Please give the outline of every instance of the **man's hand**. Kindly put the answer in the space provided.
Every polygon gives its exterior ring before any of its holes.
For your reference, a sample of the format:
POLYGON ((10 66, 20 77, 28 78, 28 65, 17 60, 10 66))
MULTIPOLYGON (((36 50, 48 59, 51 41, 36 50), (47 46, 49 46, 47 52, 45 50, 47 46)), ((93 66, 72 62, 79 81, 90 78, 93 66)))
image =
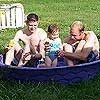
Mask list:
POLYGON ((62 50, 57 50, 56 53, 58 57, 64 56, 64 51, 62 50))
POLYGON ((5 52, 7 52, 13 47, 6 46, 5 48, 5 52))
POLYGON ((49 42, 45 42, 44 46, 45 46, 44 50, 46 51, 44 52, 49 52, 50 50, 50 43, 49 42))
POLYGON ((14 45, 14 40, 10 40, 10 43, 9 41, 5 47, 5 52, 8 52, 14 45))

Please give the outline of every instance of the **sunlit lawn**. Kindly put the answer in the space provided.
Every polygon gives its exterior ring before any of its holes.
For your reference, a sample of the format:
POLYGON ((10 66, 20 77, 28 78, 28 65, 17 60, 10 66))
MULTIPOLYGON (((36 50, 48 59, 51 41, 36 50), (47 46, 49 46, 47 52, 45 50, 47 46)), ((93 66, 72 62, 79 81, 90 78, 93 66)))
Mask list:
MULTIPOLYGON (((56 23, 60 28, 60 36, 63 42, 64 36, 65 38, 68 34, 70 25, 73 21, 78 20, 82 21, 85 25, 86 26, 86 30, 91 30, 95 32, 98 37, 99 40, 100 38, 100 1, 98 0, 0 0, 0 4, 9 3, 18 3, 16 2, 22 3, 24 7, 24 11, 25 15, 26 15, 32 12, 38 14, 39 16, 39 27, 43 28, 46 32, 49 24, 54 23, 56 23)), ((14 82, 5 81, 1 79, 0 80, 0 100, 100 100, 100 74, 98 73, 97 77, 91 80, 85 81, 79 82, 81 83, 77 83, 70 85, 64 85, 53 83, 45 84, 41 83, 37 84, 33 84, 25 82, 26 83, 14 82)), ((17 30, 21 29, 19 28, 17 29, 10 29, 0 30, 0 53, 4 53, 4 47, 7 42, 14 37, 15 34, 17 30)))

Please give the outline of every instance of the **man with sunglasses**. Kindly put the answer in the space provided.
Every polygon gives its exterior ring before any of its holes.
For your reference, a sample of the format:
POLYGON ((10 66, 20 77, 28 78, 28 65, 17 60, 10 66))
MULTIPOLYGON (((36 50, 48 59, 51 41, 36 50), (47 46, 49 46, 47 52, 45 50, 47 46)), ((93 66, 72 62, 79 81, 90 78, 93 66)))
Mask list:
POLYGON ((65 38, 63 46, 63 50, 60 50, 56 53, 58 53, 58 56, 62 56, 63 54, 64 58, 65 65, 72 66, 76 64, 77 64, 85 62, 90 62, 99 58, 99 43, 97 37, 93 31, 85 31, 84 28, 85 28, 82 22, 78 21, 74 21, 76 22, 73 22, 70 28, 70 32, 69 36, 65 38))

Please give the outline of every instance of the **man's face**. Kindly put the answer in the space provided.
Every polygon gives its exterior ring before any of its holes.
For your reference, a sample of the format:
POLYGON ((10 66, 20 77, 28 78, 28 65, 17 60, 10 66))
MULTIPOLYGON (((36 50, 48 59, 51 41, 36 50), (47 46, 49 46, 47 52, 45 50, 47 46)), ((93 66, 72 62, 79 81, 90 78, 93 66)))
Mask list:
POLYGON ((77 27, 73 28, 70 30, 70 35, 73 40, 80 40, 82 38, 81 33, 77 27))
POLYGON ((28 28, 31 33, 34 33, 36 30, 38 26, 38 22, 37 21, 33 22, 35 21, 29 21, 27 24, 28 28))

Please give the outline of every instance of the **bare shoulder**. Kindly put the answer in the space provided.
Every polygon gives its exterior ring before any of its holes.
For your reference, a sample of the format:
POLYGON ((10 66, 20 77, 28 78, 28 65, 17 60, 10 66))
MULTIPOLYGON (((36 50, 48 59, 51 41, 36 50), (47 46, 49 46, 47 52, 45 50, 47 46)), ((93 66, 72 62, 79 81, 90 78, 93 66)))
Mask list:
POLYGON ((43 40, 47 38, 47 33, 41 28, 37 28, 37 32, 40 39, 41 40, 43 40))
POLYGON ((68 37, 65 37, 64 42, 65 43, 69 43, 71 41, 70 36, 66 36, 68 37))
POLYGON ((18 34, 22 35, 28 32, 27 31, 26 29, 22 29, 20 30, 19 30, 15 33, 18 34))
POLYGON ((21 30, 19 30, 15 33, 18 34, 23 34, 23 31, 21 30))
POLYGON ((15 35, 14 38, 15 41, 19 41, 18 40, 23 38, 24 37, 24 33, 25 29, 20 29, 22 30, 18 30, 15 35))
POLYGON ((94 35, 96 34, 92 31, 85 31, 85 33, 90 35, 94 35))
POLYGON ((88 39, 90 39, 97 38, 96 34, 92 31, 85 31, 86 36, 87 34, 88 39))
POLYGON ((23 32, 22 30, 18 30, 16 33, 14 38, 18 38, 18 37, 22 36, 23 32))
POLYGON ((41 28, 37 28, 38 33, 47 33, 41 28))
POLYGON ((61 42, 61 38, 57 38, 57 40, 60 44, 61 42))

